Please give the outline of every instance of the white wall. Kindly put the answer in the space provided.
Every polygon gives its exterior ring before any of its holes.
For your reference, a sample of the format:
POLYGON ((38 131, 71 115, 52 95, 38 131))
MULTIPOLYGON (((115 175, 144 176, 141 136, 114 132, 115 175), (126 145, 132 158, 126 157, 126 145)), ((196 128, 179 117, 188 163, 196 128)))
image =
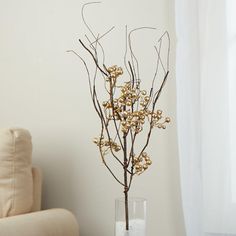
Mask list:
MULTIPOLYGON (((86 77, 81 63, 72 55, 65 53, 69 49, 75 49, 85 55, 76 40, 85 33, 85 29, 82 25, 80 10, 83 2, 78 0, 24 0, 18 1, 10 0, 6 1, 0 0, 0 127, 17 126, 28 128, 32 132, 34 147, 34 163, 42 167, 44 174, 44 191, 43 195, 44 207, 65 207, 74 212, 80 224, 81 236, 113 236, 114 208, 114 199, 122 195, 122 190, 114 181, 101 163, 96 147, 90 140, 99 133, 99 123, 90 101, 86 77)), ((100 33, 105 32, 110 26, 117 25, 116 30, 111 38, 107 38, 104 42, 108 50, 107 57, 111 64, 118 64, 122 61, 123 49, 124 25, 127 24, 131 28, 142 26, 154 26, 158 28, 158 34, 167 29, 171 33, 172 43, 171 60, 172 68, 170 79, 160 101, 161 107, 166 113, 170 115, 173 121, 165 132, 157 130, 152 139, 149 150, 154 163, 149 171, 136 179, 131 194, 135 196, 142 196, 148 198, 148 236, 184 236, 183 221, 181 207, 175 117, 175 92, 174 69, 175 43, 173 7, 172 0, 125 0, 104 0, 102 4, 92 7, 88 11, 88 19, 100 33)), ((140 52, 141 60, 144 64, 143 70, 144 78, 151 76, 153 72, 149 67, 153 62, 155 56, 148 40, 155 35, 146 31, 146 35, 137 34, 146 44, 140 52)))

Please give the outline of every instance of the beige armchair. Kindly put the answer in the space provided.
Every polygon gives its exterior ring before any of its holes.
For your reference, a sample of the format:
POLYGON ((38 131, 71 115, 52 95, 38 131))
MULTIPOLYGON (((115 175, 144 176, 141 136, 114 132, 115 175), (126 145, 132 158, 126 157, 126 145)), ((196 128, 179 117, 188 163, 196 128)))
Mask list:
POLYGON ((0 236, 79 236, 78 224, 73 214, 67 210, 63 209, 53 209, 41 211, 42 174, 39 168, 31 168, 31 154, 32 152, 31 137, 27 130, 13 128, 15 129, 0 130, 0 236))

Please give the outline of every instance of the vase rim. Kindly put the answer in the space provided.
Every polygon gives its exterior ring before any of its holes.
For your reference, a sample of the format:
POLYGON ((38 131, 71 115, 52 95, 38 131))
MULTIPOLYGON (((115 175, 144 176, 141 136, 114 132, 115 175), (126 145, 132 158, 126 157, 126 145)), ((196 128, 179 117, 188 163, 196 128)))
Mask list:
MULTIPOLYGON (((147 201, 147 199, 142 197, 130 197, 129 196, 128 201, 132 201, 145 202, 147 201)), ((121 202, 125 201, 125 198, 123 197, 119 197, 114 200, 116 201, 121 201, 121 202)))

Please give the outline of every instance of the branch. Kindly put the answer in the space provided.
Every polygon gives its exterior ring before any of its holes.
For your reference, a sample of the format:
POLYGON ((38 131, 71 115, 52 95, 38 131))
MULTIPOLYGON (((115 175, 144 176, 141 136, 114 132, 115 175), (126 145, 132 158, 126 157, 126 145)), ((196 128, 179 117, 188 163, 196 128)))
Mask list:
POLYGON ((129 36, 128 34, 129 45, 131 56, 131 60, 134 71, 134 76, 135 74, 136 79, 138 79, 137 83, 139 84, 140 82, 139 67, 139 64, 137 59, 133 52, 131 41, 131 36, 133 32, 134 34, 134 32, 139 30, 146 29, 156 30, 156 28, 150 27, 138 27, 140 28, 136 28, 130 31, 129 36), (133 59, 135 60, 137 68, 137 76, 136 73, 133 59))
POLYGON ((84 65, 86 69, 87 74, 89 83, 89 86, 91 97, 93 96, 92 92, 92 88, 90 76, 89 70, 87 65, 84 59, 77 53, 73 50, 68 50, 65 52, 70 52, 77 56, 82 62, 84 65))
MULTIPOLYGON (((160 87, 160 89, 159 89, 155 99, 154 99, 152 111, 153 112, 155 108, 156 103, 159 97, 164 86, 168 76, 169 72, 170 71, 168 71, 165 76, 160 87)), ((150 126, 146 142, 138 157, 142 156, 141 155, 144 151, 148 145, 150 140, 150 138, 152 131, 153 127, 152 120, 153 122, 153 117, 151 117, 150 126)))
POLYGON ((84 44, 81 40, 80 38, 79 41, 83 47, 87 50, 92 57, 96 65, 101 72, 102 73, 106 76, 108 76, 108 74, 102 70, 100 66, 99 66, 97 61, 93 54, 84 44))

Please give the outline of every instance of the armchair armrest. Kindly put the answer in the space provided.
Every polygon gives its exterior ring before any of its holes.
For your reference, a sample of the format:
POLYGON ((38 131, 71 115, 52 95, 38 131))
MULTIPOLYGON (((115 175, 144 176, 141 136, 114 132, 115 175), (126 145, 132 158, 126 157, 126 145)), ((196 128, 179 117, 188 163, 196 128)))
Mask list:
POLYGON ((16 216, 8 217, 0 219, 0 235, 3 236, 79 236, 79 231, 78 224, 73 214, 67 210, 63 209, 51 209, 49 210, 40 211, 16 216))

